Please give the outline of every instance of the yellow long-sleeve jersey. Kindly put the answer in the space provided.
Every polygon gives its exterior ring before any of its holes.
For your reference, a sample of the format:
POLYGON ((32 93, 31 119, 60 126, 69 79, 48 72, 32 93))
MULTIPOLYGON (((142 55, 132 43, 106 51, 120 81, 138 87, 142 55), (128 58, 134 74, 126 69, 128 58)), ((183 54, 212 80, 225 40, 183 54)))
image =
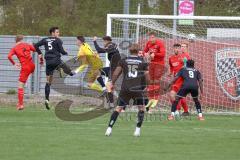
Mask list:
POLYGON ((79 59, 83 61, 83 64, 90 65, 92 67, 102 68, 103 66, 103 64, 99 56, 97 55, 99 54, 94 53, 94 52, 91 48, 89 44, 85 43, 80 47, 77 57, 78 56, 79 59))

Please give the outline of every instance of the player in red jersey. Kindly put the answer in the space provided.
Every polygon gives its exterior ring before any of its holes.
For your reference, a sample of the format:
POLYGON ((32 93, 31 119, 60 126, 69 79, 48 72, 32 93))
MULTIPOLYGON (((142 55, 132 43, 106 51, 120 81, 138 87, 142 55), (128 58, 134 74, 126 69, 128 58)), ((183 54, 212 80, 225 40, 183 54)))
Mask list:
POLYGON ((184 63, 184 66, 186 66, 187 59, 188 61, 190 58, 188 48, 188 43, 181 43, 181 51, 182 51, 181 55, 184 63))
MULTIPOLYGON (((169 59, 170 72, 169 76, 176 76, 177 73, 184 67, 184 63, 182 55, 181 46, 180 44, 175 44, 173 45, 174 51, 174 55, 170 56, 169 59)), ((181 77, 177 79, 173 85, 172 84, 171 90, 169 94, 171 102, 173 103, 175 99, 175 97, 177 93, 181 87, 183 83, 183 77, 182 79, 181 77)), ((189 115, 188 108, 185 98, 181 100, 180 100, 177 106, 177 108, 178 112, 181 108, 182 107, 180 106, 181 104, 184 110, 184 113, 181 115, 185 116, 189 115)))
MULTIPOLYGON (((21 35, 17 35, 15 41, 16 39, 16 44, 10 51, 8 55, 8 58, 11 63, 18 69, 20 69, 19 81, 18 90, 18 99, 17 110, 23 110, 24 108, 23 102, 24 96, 24 86, 30 74, 34 72, 35 66, 32 60, 31 52, 35 52, 35 50, 34 46, 27 43, 23 42, 22 41, 24 37, 21 35), (13 55, 17 56, 18 59, 20 63, 15 63, 12 57, 13 55)), ((39 55, 40 60, 40 64, 43 64, 43 60, 42 55, 39 55)))
POLYGON ((149 38, 143 51, 143 56, 150 60, 149 67, 149 76, 151 83, 152 84, 148 85, 147 90, 149 101, 148 105, 146 106, 147 110, 156 106, 158 102, 160 94, 160 80, 162 76, 164 71, 165 61, 165 47, 164 42, 157 38, 155 32, 150 32, 149 34, 149 38))

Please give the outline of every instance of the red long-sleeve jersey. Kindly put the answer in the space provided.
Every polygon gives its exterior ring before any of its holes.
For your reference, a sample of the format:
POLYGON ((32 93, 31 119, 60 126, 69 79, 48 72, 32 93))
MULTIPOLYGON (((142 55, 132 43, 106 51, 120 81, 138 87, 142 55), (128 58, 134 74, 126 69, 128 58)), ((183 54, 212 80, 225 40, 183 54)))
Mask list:
POLYGON ((153 57, 155 58, 150 61, 156 63, 164 64, 165 52, 165 46, 163 42, 164 41, 162 41, 158 39, 154 42, 156 43, 153 43, 150 41, 147 42, 145 47, 144 50, 144 54, 148 53, 146 52, 154 53, 155 56, 153 57))
POLYGON ((173 54, 175 55, 171 55, 169 58, 169 63, 171 75, 172 73, 174 76, 181 70, 184 65, 184 63, 183 58, 181 54, 173 54))
POLYGON ((24 44, 23 42, 18 44, 13 48, 11 49, 8 55, 8 58, 10 62, 14 65, 15 63, 12 57, 14 55, 16 55, 19 60, 19 62, 20 62, 22 66, 27 63, 32 62, 32 60, 31 51, 35 52, 36 51, 33 45, 32 45, 25 43, 24 44))

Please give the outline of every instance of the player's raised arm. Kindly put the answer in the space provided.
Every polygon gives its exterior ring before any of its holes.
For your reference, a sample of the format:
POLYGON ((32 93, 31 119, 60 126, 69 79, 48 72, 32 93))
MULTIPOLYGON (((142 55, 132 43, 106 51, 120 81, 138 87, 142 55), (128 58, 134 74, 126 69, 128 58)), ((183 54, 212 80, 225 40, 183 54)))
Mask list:
POLYGON ((98 53, 106 53, 106 50, 105 49, 100 47, 97 42, 96 39, 97 41, 97 37, 94 37, 93 41, 94 43, 95 48, 98 53))

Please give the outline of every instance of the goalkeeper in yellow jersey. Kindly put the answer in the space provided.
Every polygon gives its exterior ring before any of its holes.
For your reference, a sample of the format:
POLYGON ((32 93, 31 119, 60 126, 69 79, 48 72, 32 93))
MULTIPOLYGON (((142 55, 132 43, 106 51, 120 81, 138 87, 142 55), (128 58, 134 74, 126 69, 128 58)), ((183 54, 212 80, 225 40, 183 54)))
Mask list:
POLYGON ((99 92, 105 93, 106 92, 106 88, 102 78, 100 75, 100 70, 103 66, 103 64, 98 54, 96 53, 91 49, 90 45, 85 42, 85 38, 82 36, 77 36, 77 45, 80 47, 79 50, 77 57, 78 60, 81 61, 81 65, 75 70, 75 73, 82 72, 83 72, 85 68, 90 67, 90 69, 88 73, 87 74, 87 83, 88 87, 99 92), (99 83, 100 84, 94 83, 96 79, 99 83))

